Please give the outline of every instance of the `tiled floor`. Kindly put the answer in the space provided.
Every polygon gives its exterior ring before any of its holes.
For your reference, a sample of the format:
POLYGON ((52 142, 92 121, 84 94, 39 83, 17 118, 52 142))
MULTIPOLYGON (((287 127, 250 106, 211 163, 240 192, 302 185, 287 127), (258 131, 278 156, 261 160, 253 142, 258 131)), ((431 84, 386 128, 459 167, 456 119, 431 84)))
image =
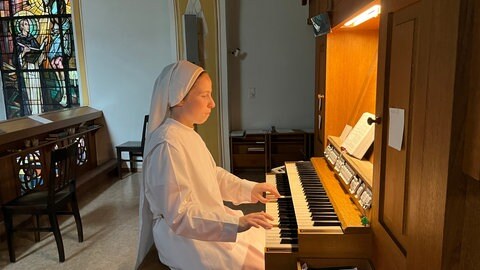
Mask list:
POLYGON ((135 174, 120 181, 115 181, 109 184, 105 184, 86 194, 81 194, 80 203, 84 234, 84 243, 77 242, 77 234, 74 219, 70 218, 64 220, 61 224, 61 231, 65 249, 66 260, 63 264, 58 262, 58 254, 55 242, 52 234, 42 233, 42 240, 36 244, 33 240, 33 233, 15 233, 15 239, 17 263, 9 263, 6 241, 0 243, 0 269, 123 269, 133 269, 136 256, 136 251, 138 228, 138 181, 142 174, 135 174))
MULTIPOLYGON (((58 254, 55 242, 52 234, 42 233, 42 240, 36 244, 33 240, 33 233, 15 233, 15 239, 17 263, 9 263, 7 247, 6 242, 0 242, 0 269, 8 270, 13 269, 67 269, 72 270, 79 269, 133 269, 136 260, 138 225, 138 182, 141 177, 141 172, 126 177, 121 180, 114 180, 110 183, 101 185, 87 194, 83 194, 80 200, 81 213, 84 232, 84 243, 78 243, 74 218, 68 218, 61 222, 61 230, 65 248, 66 262, 58 263, 58 254)), ((246 212, 258 211, 263 209, 262 205, 255 204, 238 207, 246 212)), ((251 176, 251 180, 261 180, 261 177, 251 176)))

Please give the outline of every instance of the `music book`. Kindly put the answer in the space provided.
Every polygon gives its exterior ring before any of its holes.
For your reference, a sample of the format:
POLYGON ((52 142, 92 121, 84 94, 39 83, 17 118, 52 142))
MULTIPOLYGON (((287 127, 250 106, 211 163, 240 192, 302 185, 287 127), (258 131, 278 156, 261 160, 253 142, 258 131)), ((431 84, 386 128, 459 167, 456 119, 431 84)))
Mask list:
POLYGON ((344 128, 344 129, 341 134, 340 137, 340 141, 343 142, 346 138, 352 129, 352 127, 351 126, 347 124, 344 128))
POLYGON ((365 112, 360 118, 355 125, 341 145, 341 147, 345 149, 347 153, 359 159, 362 159, 368 149, 374 141, 374 131, 375 125, 373 124, 369 125, 367 121, 368 117, 369 118, 375 119, 375 115, 365 112))

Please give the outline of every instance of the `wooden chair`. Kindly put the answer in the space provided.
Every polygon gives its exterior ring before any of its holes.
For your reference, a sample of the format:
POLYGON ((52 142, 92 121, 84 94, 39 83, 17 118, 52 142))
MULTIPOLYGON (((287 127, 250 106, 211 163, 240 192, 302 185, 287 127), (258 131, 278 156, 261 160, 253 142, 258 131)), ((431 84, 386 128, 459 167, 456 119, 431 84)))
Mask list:
POLYGON ((145 141, 146 131, 148 124, 149 119, 149 115, 144 115, 143 129, 142 134, 141 141, 128 141, 120 145, 116 146, 117 158, 117 165, 118 175, 121 180, 122 178, 122 161, 130 161, 130 170, 135 172, 135 163, 139 161, 143 161, 143 153, 145 141), (130 158, 126 159, 122 159, 122 152, 128 152, 130 158))
POLYGON ((53 232, 57 246, 60 262, 65 262, 64 248, 59 226, 57 215, 73 215, 75 219, 79 242, 83 242, 83 230, 76 195, 76 178, 75 171, 77 164, 78 147, 76 142, 66 147, 51 151, 51 161, 47 169, 49 173, 44 185, 38 182, 35 186, 23 185, 26 190, 25 194, 3 205, 2 206, 4 217, 10 261, 15 263, 16 259, 13 242, 13 236, 15 231, 31 231, 36 232, 34 240, 39 241, 38 232, 53 232), (13 228, 13 215, 34 215, 37 219, 37 225, 31 228, 13 228), (40 227, 38 221, 39 215, 48 215, 50 223, 50 227, 40 227), (72 210, 67 209, 69 204, 72 210))

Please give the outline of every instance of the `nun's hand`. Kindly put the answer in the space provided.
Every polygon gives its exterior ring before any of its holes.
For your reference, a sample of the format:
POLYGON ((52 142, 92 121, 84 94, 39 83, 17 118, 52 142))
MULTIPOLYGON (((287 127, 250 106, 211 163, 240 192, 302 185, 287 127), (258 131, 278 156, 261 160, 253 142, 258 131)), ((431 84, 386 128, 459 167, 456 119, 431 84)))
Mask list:
POLYGON ((251 228, 252 226, 258 228, 263 227, 261 228, 270 229, 274 226, 269 221, 273 221, 273 217, 270 215, 262 211, 263 212, 257 212, 248 214, 239 218, 238 232, 243 232, 251 228))
POLYGON ((251 200, 253 203, 260 202, 265 203, 269 200, 266 197, 266 195, 272 195, 276 198, 278 198, 281 196, 275 186, 272 185, 267 183, 257 183, 253 188, 251 194, 251 200))

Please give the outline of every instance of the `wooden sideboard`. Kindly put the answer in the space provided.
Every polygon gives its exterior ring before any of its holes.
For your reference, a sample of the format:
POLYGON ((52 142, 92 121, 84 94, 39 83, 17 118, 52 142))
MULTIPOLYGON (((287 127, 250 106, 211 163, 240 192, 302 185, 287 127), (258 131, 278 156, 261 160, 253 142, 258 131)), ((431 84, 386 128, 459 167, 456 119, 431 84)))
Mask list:
POLYGON ((230 136, 231 158, 231 171, 235 172, 253 170, 267 172, 273 168, 284 165, 284 161, 308 160, 312 155, 313 133, 301 130, 279 130, 275 132, 267 131, 247 131, 241 136, 230 136))
POLYGON ((50 158, 51 151, 57 147, 61 147, 71 143, 78 143, 79 149, 77 160, 77 185, 80 186, 95 178, 101 173, 115 168, 115 162, 113 151, 105 124, 102 111, 87 107, 77 107, 43 114, 31 117, 24 117, 0 122, 0 203, 4 203, 13 199, 22 194, 22 185, 35 185, 42 183, 47 174, 48 163, 50 158))

